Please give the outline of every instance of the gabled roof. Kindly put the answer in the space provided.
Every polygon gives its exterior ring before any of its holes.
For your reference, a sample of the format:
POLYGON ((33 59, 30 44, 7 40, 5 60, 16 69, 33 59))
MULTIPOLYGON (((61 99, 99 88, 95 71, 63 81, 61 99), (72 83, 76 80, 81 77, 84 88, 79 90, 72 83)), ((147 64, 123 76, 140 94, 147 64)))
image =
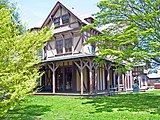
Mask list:
MULTIPOLYGON (((65 4, 64 6, 61 2, 58 1, 53 8, 43 23, 41 27, 42 28, 45 26, 50 19, 50 16, 54 15, 54 14, 57 10, 59 7, 60 6, 65 9, 72 15, 81 23, 84 25, 91 24, 89 23, 84 19, 87 17, 83 17, 74 10, 74 8, 70 8, 68 5, 67 8, 65 4)), ((98 32, 99 33, 101 33, 98 29, 94 28, 91 28, 94 30, 98 32)), ((92 17, 88 17, 86 18, 90 18, 92 17)))
POLYGON ((76 11, 72 11, 75 9, 67 7, 58 1, 53 8, 45 20, 41 27, 41 28, 44 27, 46 23, 50 20, 50 16, 54 14, 57 10, 58 8, 59 10, 59 6, 60 6, 65 9, 71 14, 75 17, 76 17, 79 22, 86 24, 88 24, 82 17, 81 19, 79 14, 78 16, 78 13, 74 12, 76 11))

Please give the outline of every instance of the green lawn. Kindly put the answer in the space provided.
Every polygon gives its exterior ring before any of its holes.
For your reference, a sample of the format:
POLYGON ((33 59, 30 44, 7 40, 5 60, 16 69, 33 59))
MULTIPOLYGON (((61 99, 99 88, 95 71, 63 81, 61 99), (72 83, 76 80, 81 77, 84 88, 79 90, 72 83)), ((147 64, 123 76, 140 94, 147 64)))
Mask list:
POLYGON ((68 97, 46 96, 31 96, 26 99, 30 100, 26 103, 21 104, 21 106, 12 111, 9 112, 9 114, 6 119, 17 120, 160 120, 160 91, 156 90, 156 91, 149 92, 136 94, 125 94, 110 96, 99 97, 93 98, 80 98, 68 97))

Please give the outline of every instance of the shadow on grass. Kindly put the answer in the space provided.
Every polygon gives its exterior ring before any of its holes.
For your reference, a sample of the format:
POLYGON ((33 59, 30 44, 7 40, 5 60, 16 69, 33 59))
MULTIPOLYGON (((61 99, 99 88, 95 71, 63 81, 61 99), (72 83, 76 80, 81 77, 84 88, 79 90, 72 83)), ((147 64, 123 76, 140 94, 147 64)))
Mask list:
POLYGON ((26 106, 20 106, 11 111, 10 110, 7 116, 3 119, 9 120, 7 119, 12 120, 17 120, 15 119, 20 120, 18 119, 23 120, 40 120, 42 115, 46 112, 49 111, 50 111, 50 106, 34 105, 30 105, 26 106))
MULTIPOLYGON (((122 111, 139 112, 146 112, 152 114, 160 114, 160 96, 152 93, 141 93, 139 94, 124 94, 109 96, 93 98, 87 98, 87 101, 87 102, 81 104, 91 104, 95 107, 96 111, 92 113, 99 112, 105 112, 122 111)), ((82 99, 86 99, 86 98, 84 98, 82 99)))

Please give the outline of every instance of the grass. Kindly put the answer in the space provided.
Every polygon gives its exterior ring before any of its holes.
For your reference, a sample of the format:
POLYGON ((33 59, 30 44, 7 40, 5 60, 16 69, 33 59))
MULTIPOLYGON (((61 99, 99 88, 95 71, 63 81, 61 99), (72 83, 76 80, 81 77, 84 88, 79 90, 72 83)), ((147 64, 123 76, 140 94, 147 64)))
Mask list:
POLYGON ((107 96, 92 98, 77 98, 71 97, 43 96, 30 96, 26 98, 30 101, 26 103, 21 104, 20 106, 13 110, 9 112, 8 116, 6 116, 5 120, 160 120, 160 91, 156 90, 156 91, 149 92, 136 94, 123 94, 119 95, 107 96))

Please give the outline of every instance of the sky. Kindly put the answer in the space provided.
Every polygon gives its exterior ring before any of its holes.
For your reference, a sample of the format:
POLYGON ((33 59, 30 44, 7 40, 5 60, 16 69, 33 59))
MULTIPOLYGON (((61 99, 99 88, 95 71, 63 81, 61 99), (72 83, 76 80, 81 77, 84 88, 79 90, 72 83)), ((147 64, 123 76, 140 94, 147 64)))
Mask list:
MULTIPOLYGON (((15 2, 18 9, 18 11, 20 14, 20 18, 22 22, 26 27, 27 28, 29 28, 41 26, 41 25, 44 21, 54 6, 58 0, 10 0, 14 2, 15 2)), ((70 8, 74 8, 74 12, 75 11, 81 15, 86 16, 90 16, 94 13, 98 12, 99 10, 96 5, 97 5, 97 2, 101 1, 99 0, 59 0, 61 3, 67 7, 68 5, 70 8)))

